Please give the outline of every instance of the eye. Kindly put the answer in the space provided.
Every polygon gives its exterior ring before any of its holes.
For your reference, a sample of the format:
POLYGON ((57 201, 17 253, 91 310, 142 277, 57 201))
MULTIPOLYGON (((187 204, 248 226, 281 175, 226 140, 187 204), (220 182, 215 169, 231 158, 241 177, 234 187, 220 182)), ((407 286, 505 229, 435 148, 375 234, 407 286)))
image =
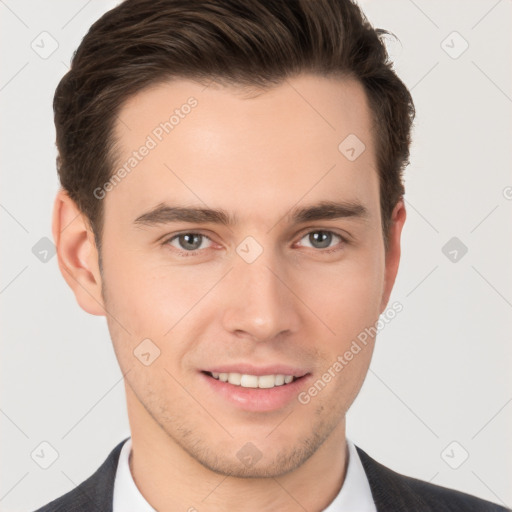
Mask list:
POLYGON ((186 232, 175 235, 163 242, 164 246, 170 245, 186 256, 194 255, 201 250, 207 248, 202 245, 205 240, 211 241, 209 237, 200 233, 192 232, 186 232))
MULTIPOLYGON (((167 247, 170 246, 180 255, 185 257, 190 256, 197 256, 203 250, 210 248, 210 246, 204 244, 212 241, 209 237, 201 233, 195 232, 184 232, 174 235, 166 240, 161 244, 167 247)), ((328 230, 314 230, 305 234, 300 240, 306 240, 310 247, 324 253, 330 253, 341 249, 341 245, 348 242, 346 238, 338 234, 328 230), (337 239, 339 243, 333 246, 332 245, 337 239)))
POLYGON ((316 231, 311 231, 301 238, 301 240, 307 239, 307 241, 313 249, 332 249, 327 251, 320 251, 323 252, 332 252, 339 249, 335 245, 333 249, 331 243, 337 239, 343 243, 346 243, 347 241, 344 237, 331 231, 325 230, 314 230, 316 231))

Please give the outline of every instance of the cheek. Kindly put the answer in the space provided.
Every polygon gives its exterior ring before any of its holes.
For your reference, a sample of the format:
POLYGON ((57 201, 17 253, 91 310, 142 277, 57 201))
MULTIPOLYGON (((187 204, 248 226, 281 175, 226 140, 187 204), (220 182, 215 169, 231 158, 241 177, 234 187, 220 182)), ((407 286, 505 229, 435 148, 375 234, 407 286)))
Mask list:
MULTIPOLYGON (((105 280, 107 291, 107 309, 111 315, 107 318, 108 326, 115 353, 123 372, 130 370, 128 380, 135 389, 149 398, 152 390, 165 390, 169 385, 169 375, 165 370, 172 371, 173 361, 180 361, 186 348, 186 344, 171 343, 175 338, 176 330, 169 332, 186 313, 185 308, 188 302, 180 291, 181 285, 171 286, 170 277, 157 279, 158 275, 146 273, 140 266, 137 272, 122 272, 127 268, 120 265, 115 268, 105 269, 105 280), (150 366, 145 365, 144 356, 149 352, 150 366)), ((173 280, 173 285, 178 284, 173 280)))
POLYGON ((185 344, 169 344, 170 339, 179 339, 179 335, 183 330, 192 328, 197 313, 200 309, 199 304, 213 286, 219 277, 213 268, 200 270, 202 266, 168 266, 160 260, 156 262, 140 253, 124 251, 125 258, 106 257, 104 263, 104 275, 108 301, 107 308, 109 312, 126 329, 118 329, 116 320, 110 319, 109 323, 115 331, 117 337, 112 336, 113 341, 127 354, 132 353, 134 348, 144 339, 150 338, 162 350, 162 360, 168 357, 163 353, 173 350, 173 359, 178 359, 179 352, 187 350, 185 344))
POLYGON ((316 265, 309 268, 304 267, 295 280, 298 294, 317 316, 335 333, 336 343, 351 339, 369 325, 374 323, 378 318, 384 279, 383 265, 380 257, 373 255, 366 256, 361 253, 358 257, 354 256, 336 264, 322 266, 316 265))

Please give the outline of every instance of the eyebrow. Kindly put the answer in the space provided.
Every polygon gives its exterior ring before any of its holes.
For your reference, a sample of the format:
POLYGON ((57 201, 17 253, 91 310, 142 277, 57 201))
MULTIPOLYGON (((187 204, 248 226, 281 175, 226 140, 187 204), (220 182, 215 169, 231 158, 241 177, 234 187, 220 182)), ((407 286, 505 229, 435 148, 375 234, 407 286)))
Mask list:
MULTIPOLYGON (((221 209, 216 209, 196 207, 190 207, 172 206, 164 203, 160 204, 135 219, 134 224, 138 225, 151 226, 175 222, 198 223, 212 223, 230 227, 237 224, 237 217, 221 209)), ((316 204, 304 207, 295 207, 285 216, 290 224, 299 224, 311 221, 340 219, 345 218, 367 219, 369 215, 368 209, 358 202, 350 201, 337 202, 333 201, 322 201, 316 204)))

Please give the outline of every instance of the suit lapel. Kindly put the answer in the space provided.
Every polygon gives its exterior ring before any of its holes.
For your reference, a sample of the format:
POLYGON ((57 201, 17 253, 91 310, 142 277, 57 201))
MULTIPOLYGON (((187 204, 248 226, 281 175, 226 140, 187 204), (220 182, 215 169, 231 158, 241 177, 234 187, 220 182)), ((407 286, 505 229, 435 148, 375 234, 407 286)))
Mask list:
POLYGON ((76 487, 64 495, 36 510, 35 512, 55 512, 56 510, 70 512, 112 512, 113 508, 113 493, 117 467, 122 446, 128 438, 124 438, 110 453, 107 458, 99 468, 88 478, 76 487))
POLYGON ((356 446, 362 464, 368 479, 373 498, 378 512, 405 512, 422 511, 432 510, 424 500, 411 490, 407 483, 408 477, 395 472, 379 463, 372 458, 363 450, 356 446))

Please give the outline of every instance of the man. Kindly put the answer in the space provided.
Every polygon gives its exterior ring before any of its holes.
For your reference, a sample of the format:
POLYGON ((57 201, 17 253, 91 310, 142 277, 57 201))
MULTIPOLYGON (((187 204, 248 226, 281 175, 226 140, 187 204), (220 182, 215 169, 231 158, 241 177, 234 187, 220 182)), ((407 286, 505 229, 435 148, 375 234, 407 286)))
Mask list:
POLYGON ((401 232, 406 217, 401 176, 408 159, 414 108, 410 94, 392 70, 382 42, 355 5, 347 0, 245 1, 126 0, 95 23, 78 48, 70 71, 57 87, 54 103, 61 188, 55 200, 53 226, 60 270, 85 312, 106 316, 115 352, 124 376, 131 436, 117 445, 97 472, 75 489, 38 510, 196 511, 497 511, 505 508, 469 495, 400 475, 380 464, 345 437, 345 416, 365 380, 375 342, 374 326, 387 307, 399 265, 401 232), (358 345, 362 331, 372 333, 358 345))

